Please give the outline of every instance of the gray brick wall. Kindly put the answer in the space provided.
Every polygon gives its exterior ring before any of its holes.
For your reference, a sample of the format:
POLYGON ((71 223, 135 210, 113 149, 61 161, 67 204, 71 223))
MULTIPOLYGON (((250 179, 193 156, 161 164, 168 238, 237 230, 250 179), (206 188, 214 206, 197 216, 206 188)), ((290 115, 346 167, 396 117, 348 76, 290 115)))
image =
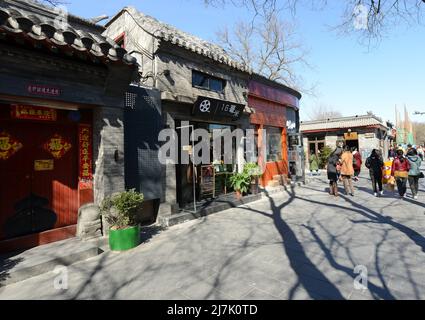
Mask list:
POLYGON ((93 116, 93 136, 94 182, 94 197, 96 203, 100 203, 105 196, 125 190, 124 169, 124 138, 123 115, 123 109, 118 107, 117 108, 109 107, 99 107, 94 109, 93 116), (115 150, 118 150, 119 154, 118 162, 115 161, 115 150))

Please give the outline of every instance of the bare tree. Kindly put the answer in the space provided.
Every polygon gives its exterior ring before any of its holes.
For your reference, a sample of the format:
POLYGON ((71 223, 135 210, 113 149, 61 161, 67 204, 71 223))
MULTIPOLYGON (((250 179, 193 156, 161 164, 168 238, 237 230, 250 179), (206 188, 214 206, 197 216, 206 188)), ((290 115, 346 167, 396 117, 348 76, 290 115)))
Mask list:
POLYGON ((312 120, 323 120, 333 118, 337 118, 342 117, 342 113, 336 110, 331 107, 324 105, 320 105, 318 106, 314 108, 309 116, 311 121, 312 120))
MULTIPOLYGON (((254 18, 258 16, 267 17, 272 15, 279 10, 278 0, 203 0, 206 5, 220 6, 224 6, 228 4, 239 8, 243 7, 254 12, 254 18)), ((286 0, 284 1, 293 2, 297 0, 286 0)))
POLYGON ((52 6, 57 6, 67 4, 69 3, 64 1, 58 0, 35 0, 42 3, 45 3, 52 6))
POLYGON ((280 82, 297 89, 306 93, 309 89, 302 88, 302 79, 293 72, 295 66, 301 64, 305 66, 309 66, 306 60, 307 51, 303 47, 298 39, 294 26, 279 19, 276 14, 266 18, 261 18, 255 25, 248 22, 238 22, 230 33, 227 27, 217 33, 218 43, 236 60, 248 66, 257 73, 262 75, 271 80, 280 82))
MULTIPOLYGON (((379 39, 388 29, 401 24, 409 25, 420 24, 425 6, 425 0, 346 0, 341 13, 342 18, 340 24, 334 28, 337 30, 347 32, 356 32, 368 39, 379 39)), ((293 14, 296 14, 297 8, 301 5, 307 5, 316 10, 324 10, 328 5, 328 0, 224 0, 203 0, 206 5, 231 5, 237 7, 244 7, 254 13, 254 19, 258 16, 269 17, 281 11, 288 10, 293 14)))

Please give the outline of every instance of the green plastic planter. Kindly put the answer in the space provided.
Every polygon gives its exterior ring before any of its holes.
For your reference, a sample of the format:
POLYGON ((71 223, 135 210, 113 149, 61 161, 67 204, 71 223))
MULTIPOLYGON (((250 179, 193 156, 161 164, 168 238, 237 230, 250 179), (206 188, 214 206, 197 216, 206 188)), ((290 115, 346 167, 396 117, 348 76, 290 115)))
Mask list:
POLYGON ((140 243, 140 226, 136 226, 120 230, 109 230, 109 243, 111 251, 125 251, 137 247, 140 243))

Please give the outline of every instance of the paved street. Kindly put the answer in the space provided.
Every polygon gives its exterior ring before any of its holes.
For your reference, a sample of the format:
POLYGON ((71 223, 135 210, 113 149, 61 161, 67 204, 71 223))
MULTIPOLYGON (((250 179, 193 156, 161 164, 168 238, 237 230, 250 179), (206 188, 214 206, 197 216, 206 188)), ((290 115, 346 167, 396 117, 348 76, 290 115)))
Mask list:
POLYGON ((0 289, 0 299, 253 299, 425 299, 425 192, 422 185, 418 203, 410 198, 400 200, 387 192, 383 198, 373 198, 367 177, 363 176, 356 184, 356 197, 347 197, 342 194, 337 200, 325 192, 327 185, 325 180, 317 180, 305 186, 242 207, 229 210, 159 232, 137 249, 121 254, 107 253, 69 267, 69 290, 56 290, 53 285, 56 274, 52 272, 0 289), (356 290, 353 283, 358 274, 353 271, 358 264, 366 267, 368 275, 368 290, 356 290))

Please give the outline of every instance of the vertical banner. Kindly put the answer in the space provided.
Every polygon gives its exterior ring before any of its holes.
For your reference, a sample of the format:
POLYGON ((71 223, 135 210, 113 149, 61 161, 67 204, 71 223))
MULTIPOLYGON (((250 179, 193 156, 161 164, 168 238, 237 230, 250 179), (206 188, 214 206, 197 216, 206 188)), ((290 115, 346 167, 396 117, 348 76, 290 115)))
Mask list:
POLYGON ((79 128, 79 190, 92 189, 93 187, 93 176, 92 153, 92 131, 91 126, 87 125, 80 125, 79 128))

